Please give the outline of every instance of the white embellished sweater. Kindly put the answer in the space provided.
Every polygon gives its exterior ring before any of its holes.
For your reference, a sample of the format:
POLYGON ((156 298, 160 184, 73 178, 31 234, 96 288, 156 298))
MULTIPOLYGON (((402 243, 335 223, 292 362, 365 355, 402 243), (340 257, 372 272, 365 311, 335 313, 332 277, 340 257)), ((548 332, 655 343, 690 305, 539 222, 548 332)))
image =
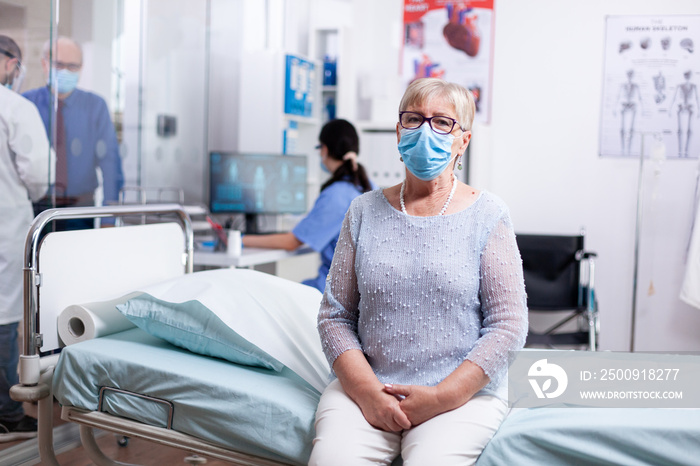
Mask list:
POLYGON ((491 381, 479 394, 494 394, 504 398, 506 371, 510 352, 523 348, 527 329, 527 312, 522 265, 507 207, 497 196, 483 191, 473 205, 459 212, 442 216, 418 217, 407 215, 391 206, 381 190, 374 190, 355 199, 347 212, 338 240, 318 318, 318 326, 324 351, 331 367, 338 356, 350 349, 362 350, 380 382, 432 386, 438 384, 465 360, 469 360, 482 368, 491 381))

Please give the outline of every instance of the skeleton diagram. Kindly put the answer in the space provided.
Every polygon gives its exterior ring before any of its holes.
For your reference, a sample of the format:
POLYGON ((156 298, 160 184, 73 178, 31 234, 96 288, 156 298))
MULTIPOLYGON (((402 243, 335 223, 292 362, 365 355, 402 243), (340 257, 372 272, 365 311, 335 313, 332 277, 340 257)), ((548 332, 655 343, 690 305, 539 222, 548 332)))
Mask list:
POLYGON ((628 80, 621 85, 617 101, 620 109, 621 123, 620 129, 621 141, 621 147, 623 155, 630 155, 631 142, 634 134, 635 117, 638 111, 642 112, 642 99, 639 87, 633 80, 634 74, 634 70, 630 69, 627 73, 628 80))
POLYGON ((697 86, 691 82, 692 72, 689 70, 684 73, 685 82, 678 85, 669 109, 669 115, 673 117, 673 107, 676 102, 678 103, 676 112, 678 129, 678 157, 688 157, 688 151, 692 133, 691 124, 693 114, 697 113, 697 118, 700 118, 700 99, 699 101, 697 86))
POLYGON ((661 104, 666 98, 666 83, 665 78, 660 70, 657 76, 653 76, 654 87, 656 91, 654 98, 657 104, 661 104))

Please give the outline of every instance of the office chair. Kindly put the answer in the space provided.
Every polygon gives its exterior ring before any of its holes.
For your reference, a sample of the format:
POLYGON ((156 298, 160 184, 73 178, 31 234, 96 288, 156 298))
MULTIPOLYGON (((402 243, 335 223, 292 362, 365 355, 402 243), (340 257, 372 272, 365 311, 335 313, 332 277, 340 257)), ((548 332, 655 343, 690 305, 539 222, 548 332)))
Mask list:
POLYGON ((551 313, 558 316, 565 314, 563 318, 541 333, 529 330, 525 346, 542 345, 553 348, 559 346, 585 346, 592 351, 597 350, 597 339, 599 328, 597 302, 594 285, 594 261, 596 253, 584 250, 584 234, 573 236, 516 234, 516 239, 523 262, 524 278, 529 312, 551 313), (577 331, 563 332, 558 330, 573 319, 577 319, 578 327, 577 331))

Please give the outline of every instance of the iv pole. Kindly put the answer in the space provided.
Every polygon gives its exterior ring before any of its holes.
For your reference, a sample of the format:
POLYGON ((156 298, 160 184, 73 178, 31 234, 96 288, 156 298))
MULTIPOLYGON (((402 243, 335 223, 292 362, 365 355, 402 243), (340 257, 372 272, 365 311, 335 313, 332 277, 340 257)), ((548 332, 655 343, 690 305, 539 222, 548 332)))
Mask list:
POLYGON ((633 287, 632 298, 631 321, 630 352, 635 352, 635 347, 636 311, 637 303, 638 277, 639 248, 640 238, 640 233, 642 218, 642 195, 644 156, 644 145, 646 133, 641 133, 641 147, 639 163, 637 194, 637 207, 635 227, 634 253, 633 270, 633 287))
POLYGON ((645 139, 647 135, 652 135, 657 138, 660 138, 661 134, 657 132, 643 132, 641 135, 641 142, 639 166, 638 178, 637 201, 637 207, 635 228, 633 284, 631 323, 630 352, 635 352, 635 346, 636 314, 637 310, 638 272, 640 242, 643 212, 643 201, 642 197, 643 189, 643 179, 645 139))

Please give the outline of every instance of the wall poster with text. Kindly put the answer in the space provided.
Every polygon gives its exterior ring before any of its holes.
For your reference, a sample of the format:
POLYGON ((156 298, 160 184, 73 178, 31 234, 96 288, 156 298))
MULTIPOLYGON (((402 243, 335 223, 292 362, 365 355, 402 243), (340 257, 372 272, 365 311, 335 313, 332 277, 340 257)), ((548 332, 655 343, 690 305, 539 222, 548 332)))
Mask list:
MULTIPOLYGON (((642 135, 647 134, 663 139, 666 157, 685 158, 697 158, 700 154, 700 98, 697 87, 700 80, 700 15, 690 16, 611 16, 607 18, 605 48, 604 79, 601 111, 600 156, 639 157, 642 146, 642 135)), ((644 147, 645 156, 649 155, 649 146, 644 147)))
POLYGON ((459 84, 471 90, 474 95, 477 109, 475 121, 488 123, 490 118, 491 82, 494 6, 494 0, 453 1, 445 0, 405 0, 403 15, 404 35, 401 64, 402 68, 401 73, 406 86, 415 79, 425 77, 436 77, 459 84))

